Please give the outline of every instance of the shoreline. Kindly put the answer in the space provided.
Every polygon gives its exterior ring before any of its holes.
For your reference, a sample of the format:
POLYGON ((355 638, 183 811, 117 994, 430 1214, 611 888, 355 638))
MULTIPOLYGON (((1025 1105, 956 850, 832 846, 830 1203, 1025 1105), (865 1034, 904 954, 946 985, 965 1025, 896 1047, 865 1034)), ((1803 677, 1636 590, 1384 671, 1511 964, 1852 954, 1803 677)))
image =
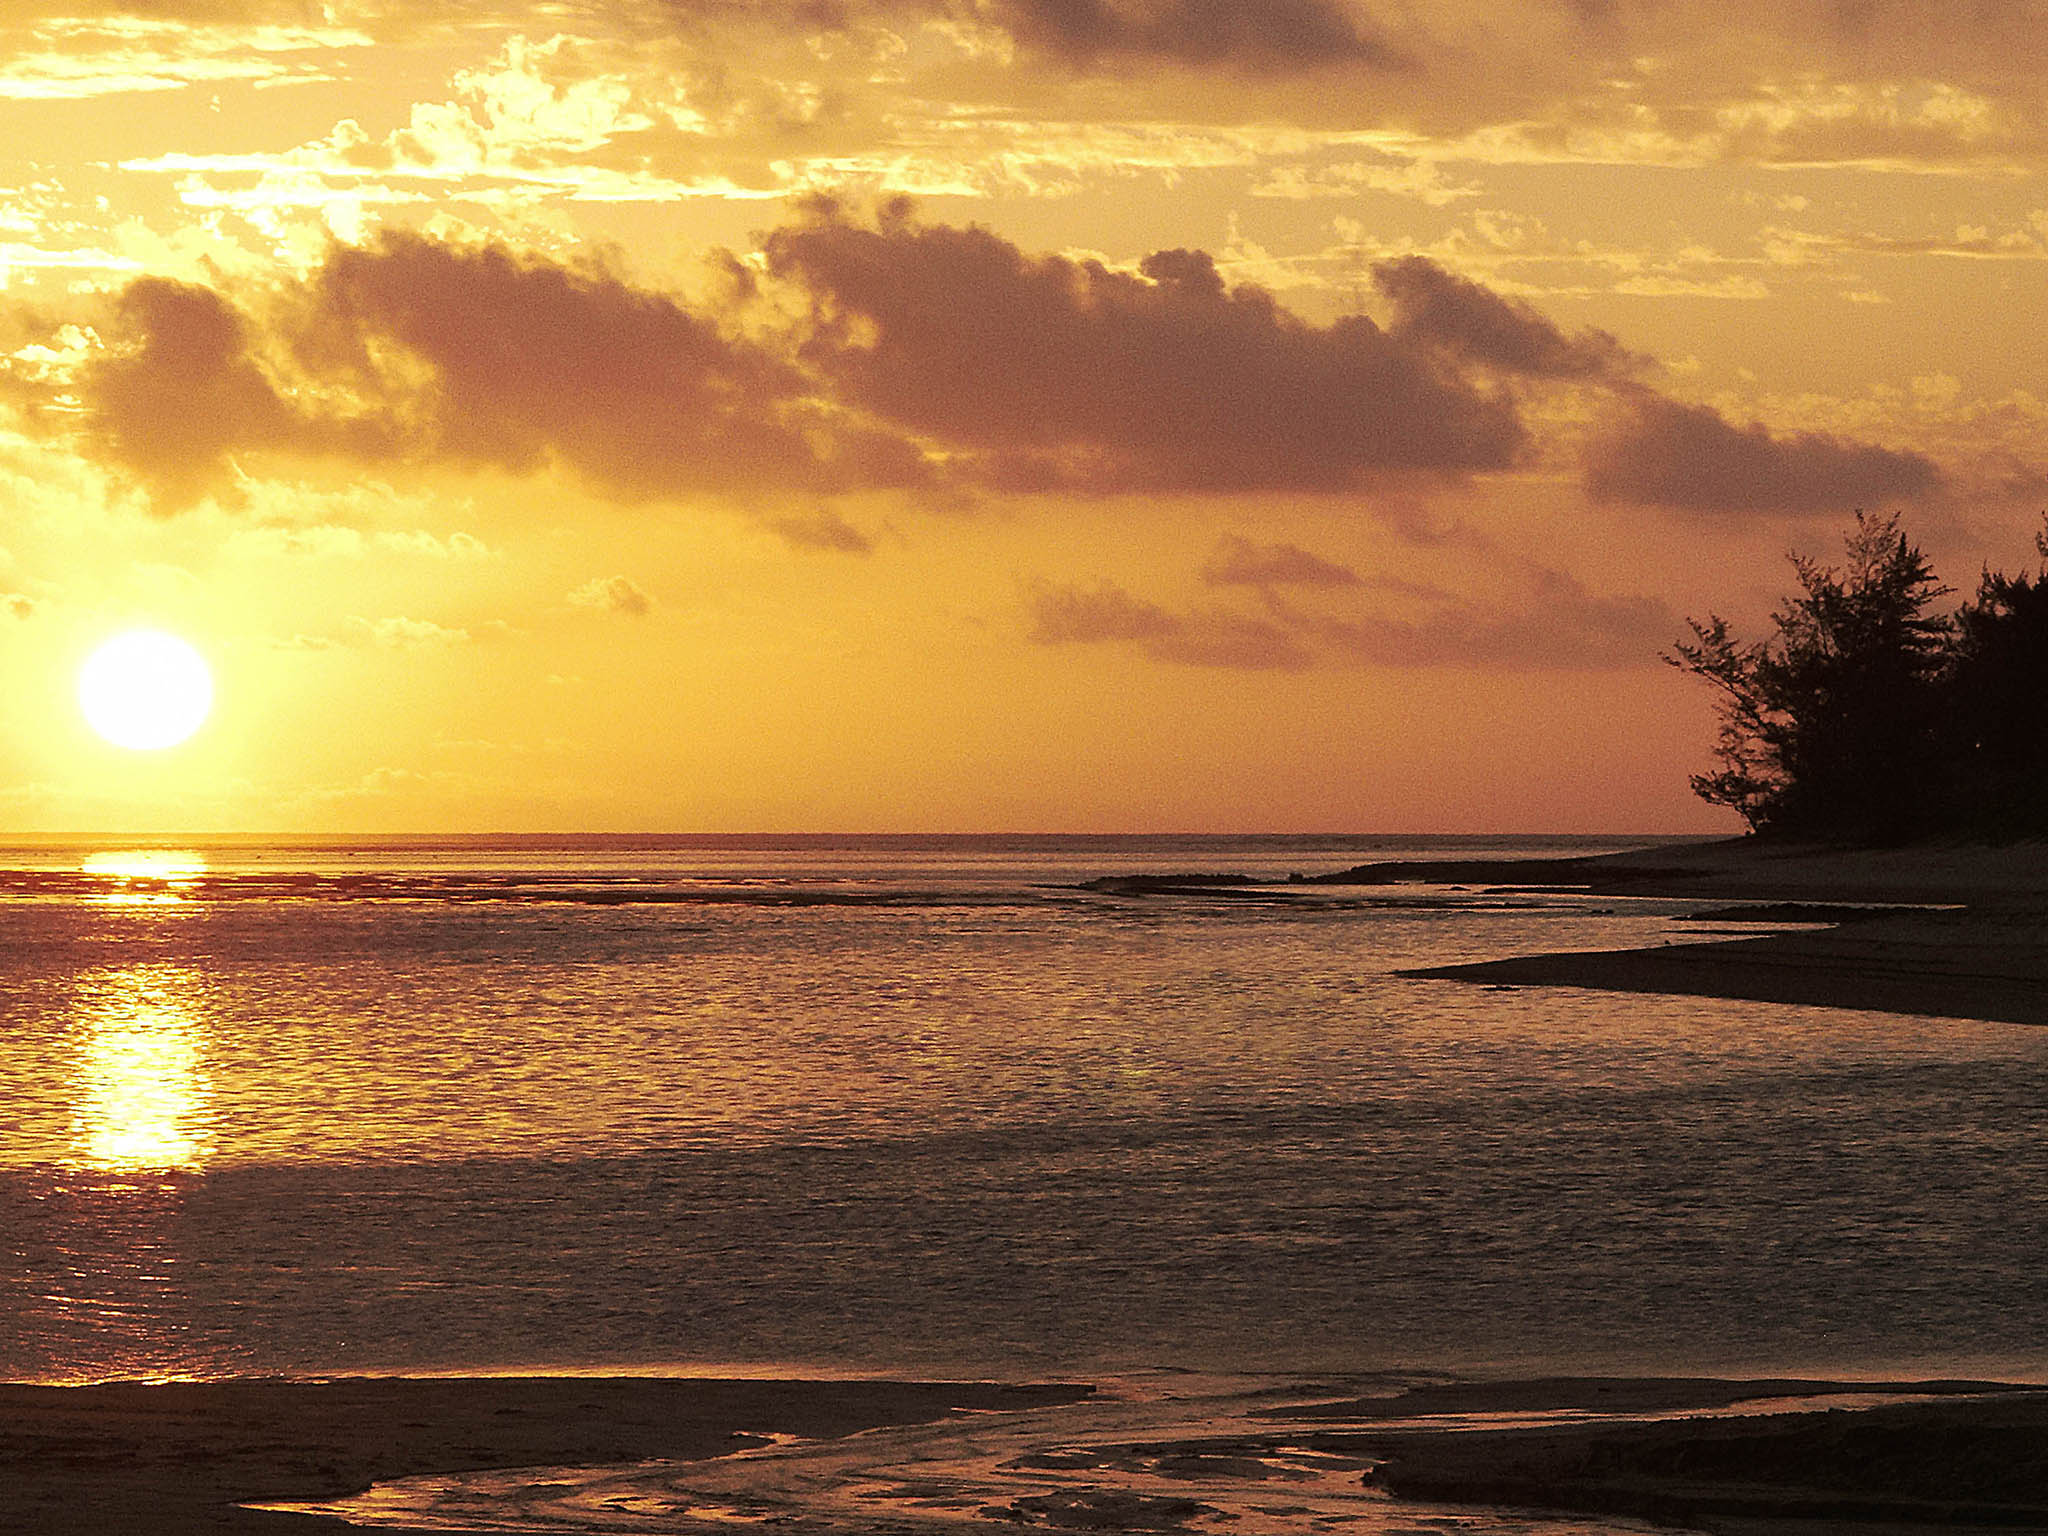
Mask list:
MULTIPOLYGON (((1090 1438, 1088 1454, 1068 1448, 1057 1415, 1045 1422, 1041 1455, 1005 1465, 1052 1468, 1046 1495, 946 1517, 950 1530, 1072 1527, 1057 1511, 1091 1512, 1086 1529, 1116 1531, 1135 1510, 1137 1528, 1173 1536, 1198 1536, 1205 1477, 1269 1485, 1274 1457, 1310 1451, 1352 1487, 1425 1502, 1646 1519, 1729 1533, 1910 1526, 2048 1528, 2048 1387, 1979 1381, 1876 1382, 1647 1376, 1432 1380, 1407 1386, 1332 1383, 1301 1407, 1253 1410, 1233 1429, 1128 1441, 1090 1438), (1187 1498, 1131 1492, 1160 1477, 1187 1480, 1187 1498)), ((241 1507, 251 1503, 328 1503, 407 1476, 678 1461, 709 1467, 776 1434, 830 1442, 860 1432, 931 1424, 959 1413, 1057 1408, 1087 1401, 1091 1386, 613 1377, 389 1378, 0 1388, 0 1529, 102 1536, 117 1533, 335 1536, 359 1528, 330 1515, 241 1507)), ((875 1511, 877 1528, 909 1532, 929 1527, 911 1503, 875 1511)), ((797 1504, 775 1517, 791 1529, 838 1528, 797 1504)))
POLYGON ((2018 1391, 1987 1396, 1742 1418, 1704 1418, 1461 1434, 1366 1434, 1355 1442, 1383 1459, 1372 1475, 1373 1483, 1396 1497, 1627 1518, 1719 1533, 1945 1530, 1963 1527, 2048 1528, 2048 1393, 2018 1391))
POLYGON ((1954 909, 1825 914, 1836 925, 1822 929, 1624 950, 1550 953, 1398 972, 1403 976, 1500 986, 1573 986, 1601 990, 1719 998, 2036 1025, 2048 1024, 2048 849, 2037 843, 2001 846, 1931 845, 1892 849, 1846 850, 1734 841, 1554 860, 1392 861, 1312 878, 1317 885, 1456 883, 1698 900, 1737 907, 1707 914, 1720 921, 1742 921, 1741 905, 1753 905, 1760 921, 1782 904, 1946 907, 1954 909))
POLYGON ((90 1536, 214 1536, 333 1536, 362 1529, 332 1517, 242 1508, 245 1503, 327 1502, 405 1477, 521 1467, 707 1459, 766 1442, 768 1436, 838 1437, 866 1429, 940 1419, 956 1411, 1016 1408, 1082 1400, 1090 1389, 1074 1385, 639 1377, 393 1377, 301 1380, 247 1378, 195 1383, 112 1383, 84 1386, 0 1385, 0 1530, 90 1536))

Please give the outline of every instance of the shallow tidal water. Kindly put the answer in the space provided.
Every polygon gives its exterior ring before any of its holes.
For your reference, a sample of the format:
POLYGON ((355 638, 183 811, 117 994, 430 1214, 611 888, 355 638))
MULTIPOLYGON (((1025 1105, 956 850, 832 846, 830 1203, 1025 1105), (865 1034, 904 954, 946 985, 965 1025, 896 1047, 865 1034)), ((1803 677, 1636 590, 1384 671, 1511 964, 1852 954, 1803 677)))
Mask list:
POLYGON ((1373 1480, 1375 1435, 1513 1430, 1850 1409, 1915 1399, 1912 1392, 1830 1391, 1661 1407, 1398 1412, 1393 1422, 1370 1412, 1404 1386, 1392 1376, 1319 1380, 1156 1371, 1106 1379, 1083 1401, 1009 1411, 965 1411, 928 1423, 882 1427, 828 1440, 779 1434, 715 1459, 596 1466, 534 1467, 406 1478, 336 1501, 261 1506, 337 1516, 369 1528, 509 1533, 662 1531, 697 1536, 765 1526, 790 1536, 979 1536, 1003 1528, 1154 1532, 1174 1536, 1613 1536, 1655 1528, 1635 1520, 1420 1502, 1388 1495, 1373 1480))
MULTIPOLYGON (((1604 1536, 1629 1524, 1494 1510, 1450 1510, 1389 1497, 1366 1483, 1371 1458, 1318 1444, 1335 1425, 1286 1422, 1290 1408, 1314 1405, 1341 1390, 1394 1391, 1384 1379, 1306 1387, 1274 1379, 1162 1373, 1112 1380, 1091 1401, 1012 1412, 978 1412, 820 1441, 786 1435, 718 1459, 619 1466, 530 1468, 403 1479, 333 1503, 264 1506, 339 1516, 371 1528, 520 1533, 713 1532, 768 1526, 792 1536, 947 1536, 1005 1525, 1105 1531, 1140 1530, 1187 1536, 1307 1536, 1340 1531, 1360 1536, 1604 1536)), ((1518 1418, 1555 1423, 1560 1415, 1477 1415, 1490 1428, 1518 1418)))
POLYGON ((545 1368, 839 1371, 1004 1377, 1459 1369, 2041 1375, 2048 1347, 2048 1032, 1820 1009, 1407 980, 1396 969, 1534 951, 1697 940, 1680 903, 1406 887, 1124 897, 1065 888, 1087 876, 1152 869, 1314 873, 1371 858, 1514 850, 1462 840, 856 839, 8 850, 0 855, 0 1374, 12 1379, 545 1368))

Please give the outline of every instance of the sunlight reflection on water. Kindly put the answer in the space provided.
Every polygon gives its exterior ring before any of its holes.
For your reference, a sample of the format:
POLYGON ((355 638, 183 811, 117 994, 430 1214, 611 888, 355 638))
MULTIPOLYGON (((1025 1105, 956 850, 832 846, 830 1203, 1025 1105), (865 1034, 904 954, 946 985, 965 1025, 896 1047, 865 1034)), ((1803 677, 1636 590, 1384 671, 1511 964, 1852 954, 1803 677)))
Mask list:
POLYGON ((204 981, 189 968, 172 962, 119 967, 86 980, 73 1018, 76 1035, 70 1167, 116 1173, 202 1168, 212 1152, 211 1085, 205 1058, 205 1030, 195 1001, 203 994, 204 981))
POLYGON ((56 1380, 114 1376, 160 1379, 219 1374, 225 1362, 195 1341, 186 1315, 192 1271, 188 1201, 215 1154, 217 1143, 210 991, 203 973, 182 962, 159 960, 102 967, 80 974, 51 1051, 53 1098, 61 1098, 49 1164, 28 1187, 10 1225, 18 1266, 9 1286, 25 1298, 31 1331, 47 1333, 56 1369, 41 1374, 56 1380))
POLYGON ((84 856, 78 870, 97 884, 89 898, 102 905, 143 906, 175 905, 187 901, 197 881, 209 871, 205 856, 192 850, 150 849, 100 850, 84 856))

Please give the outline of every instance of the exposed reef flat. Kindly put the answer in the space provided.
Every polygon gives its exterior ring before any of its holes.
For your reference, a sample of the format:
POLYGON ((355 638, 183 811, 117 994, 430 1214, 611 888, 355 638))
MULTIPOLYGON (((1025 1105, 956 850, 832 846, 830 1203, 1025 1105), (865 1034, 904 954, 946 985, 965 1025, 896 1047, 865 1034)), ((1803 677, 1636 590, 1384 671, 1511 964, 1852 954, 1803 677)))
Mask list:
POLYGON ((1714 997, 2028 1024, 2048 1024, 2048 911, 1995 907, 1892 915, 1821 930, 1632 950, 1544 954, 1404 972, 1411 976, 1497 985, 1563 985, 1606 990, 1714 997))
POLYGON ((1646 849, 1592 858, 1366 865, 1317 879, 1322 884, 1470 883, 1587 890, 1607 894, 1710 899, 1722 905, 1697 915, 1719 921, 1827 918, 1839 925, 1822 930, 1622 951, 1547 954, 1412 971, 1408 975, 1498 985, 1555 985, 1752 1000, 2048 1025, 2048 849, 2036 843, 1989 847, 1941 845, 1859 851, 1744 841, 1646 849), (1825 908, 1888 903, 1942 904, 1951 910, 1829 911, 1825 908), (1763 910, 1745 914, 1729 902, 1757 902, 1763 910))
MULTIPOLYGON (((1689 1418, 1461 1433, 1370 1431, 1326 1437, 1333 1446, 1382 1458, 1370 1477, 1394 1496, 1631 1517, 1719 1533, 1894 1531, 1973 1527, 2048 1530, 2048 1390, 2018 1389, 1964 1397, 1968 1383, 1921 1383, 1932 1400, 1754 1416, 1689 1418)), ((1614 1407, 1635 1396, 1664 1409, 1703 1383, 1606 1383, 1623 1390, 1606 1399, 1614 1407)), ((1581 1391, 1550 1394, 1552 1406, 1602 1406, 1603 1393, 1581 1391)), ((1525 1406, 1544 1403, 1537 1384, 1515 1384, 1525 1406)), ((1477 1409, 1494 1405, 1483 1390, 1473 1394, 1477 1409)))
POLYGON ((2048 905, 2048 845, 2029 842, 1995 846, 1945 843, 1862 849, 1737 839, 1687 844, 1670 844, 1601 855, 1568 858, 1386 861, 1308 877, 1301 884, 1348 885, 1430 883, 1585 889, 1594 893, 1759 902, 1994 904, 2017 901, 2048 905))

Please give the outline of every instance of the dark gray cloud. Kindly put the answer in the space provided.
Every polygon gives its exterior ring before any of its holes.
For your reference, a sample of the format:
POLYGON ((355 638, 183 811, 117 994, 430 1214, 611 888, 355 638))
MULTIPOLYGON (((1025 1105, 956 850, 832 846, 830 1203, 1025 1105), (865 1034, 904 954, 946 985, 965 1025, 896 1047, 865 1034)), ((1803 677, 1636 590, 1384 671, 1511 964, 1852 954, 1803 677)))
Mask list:
POLYGON ((1339 587, 1360 585, 1360 577, 1350 568, 1332 563, 1296 546, 1284 543, 1259 543, 1228 534, 1221 539, 1202 571, 1203 580, 1211 585, 1242 585, 1260 587, 1339 587))
POLYGON ((130 283, 117 298, 111 329, 115 344, 80 380, 88 441, 107 459, 153 489, 158 506, 169 511, 188 504, 216 484, 232 455, 243 451, 342 452, 366 459, 386 458, 393 450, 392 433, 373 416, 303 412, 285 399, 257 356, 257 330, 238 308, 210 288, 147 276, 130 283))
POLYGON ((227 483, 236 455, 320 457, 375 463, 487 465, 522 474, 560 462, 606 493, 627 501, 708 491, 809 490, 921 485, 929 477, 921 452, 898 433, 862 427, 821 399, 794 361, 724 333, 709 316, 600 272, 580 271, 490 246, 460 246, 395 232, 366 247, 338 247, 304 284, 247 313, 214 290, 150 277, 131 283, 115 300, 110 352, 78 380, 87 445, 150 489, 159 507, 175 508, 227 483))
POLYGON ((117 304, 118 333, 128 344, 87 371, 84 394, 90 405, 89 430, 107 456, 153 485, 172 505, 191 500, 227 454, 253 441, 296 438, 299 423, 250 354, 248 324, 236 308, 210 289, 158 278, 142 278, 126 287, 117 304))
POLYGON ((809 514, 788 516, 772 520, 771 525, 786 542, 795 548, 861 555, 871 554, 875 547, 872 539, 860 529, 829 509, 821 509, 809 514))
POLYGON ((1121 70, 1152 64, 1189 66, 1259 77, 1315 72, 1340 66, 1406 71, 1411 64, 1358 9, 1340 0, 765 0, 669 0, 670 11, 686 22, 752 20, 794 30, 832 33, 867 23, 912 20, 967 21, 1005 33, 1023 56, 1075 71, 1121 70))
POLYGON ((1515 592, 1492 602, 1448 601, 1415 618, 1368 617, 1305 619, 1304 630, 1335 651, 1371 663, 1401 667, 1466 666, 1486 668, 1580 670, 1641 666, 1655 663, 1682 628, 1679 618, 1662 600, 1645 596, 1595 594, 1566 572, 1533 567, 1515 592))
POLYGON ((1076 66, 1152 60, 1226 68, 1257 74, 1295 72, 1351 63, 1385 70, 1406 67, 1406 61, 1347 7, 1328 0, 983 0, 977 11, 1010 33, 1021 46, 1076 66))
POLYGON ((1265 618, 1226 612, 1182 615, 1174 631, 1156 641, 1148 649, 1153 658, 1174 664, 1251 671, 1297 671, 1314 664, 1314 654, 1293 633, 1265 618))
POLYGON ((1403 617, 1303 609, 1267 588, 1265 615, 1251 615, 1224 610, 1178 612, 1106 583, 1090 589, 1042 583, 1030 593, 1031 639, 1043 645, 1132 643, 1157 661, 1255 669, 1298 669, 1314 665, 1367 664, 1405 668, 1464 667, 1536 670, 1594 670, 1655 664, 1683 625, 1664 601, 1644 596, 1595 594, 1567 573, 1531 566, 1507 593, 1489 602, 1466 601, 1421 584, 1390 582, 1422 602, 1419 616, 1403 617))
MULTIPOLYGON (((392 232, 363 247, 336 247, 306 279, 243 310, 216 290, 152 278, 135 281, 116 299, 109 354, 78 381, 86 439, 170 507, 228 483, 235 457, 332 457, 354 462, 491 466, 519 475, 559 463, 605 494, 627 501, 705 493, 835 493, 878 488, 1127 491, 1350 490, 1413 474, 1448 478, 1512 466, 1526 445, 1513 400, 1471 379, 1436 330, 1390 333, 1360 315, 1317 326, 1287 311, 1263 288, 1226 285, 1206 252, 1158 251, 1136 273, 1026 251, 982 229, 924 225, 894 204, 870 225, 823 204, 766 238, 767 269, 808 316, 795 333, 748 339, 733 312, 695 307, 604 272, 483 245, 392 232)), ((812 548, 865 549, 858 529, 801 520, 787 535, 812 548)), ((744 308, 760 297, 741 288, 721 303, 744 308)))
POLYGON ((1505 298, 1476 282, 1450 272, 1425 257, 1411 256, 1374 265, 1374 284, 1393 302, 1395 317, 1389 333, 1398 339, 1438 348, 1457 359, 1508 373, 1556 379, 1615 377, 1639 370, 1647 361, 1630 353, 1609 333, 1591 329, 1570 337, 1528 304, 1505 298))
POLYGON ((1163 607, 1135 598, 1117 586, 1102 584, 1091 590, 1046 583, 1037 586, 1030 595, 1031 624, 1030 637, 1035 643, 1051 645, 1158 640, 1176 631, 1181 621, 1163 607))
POLYGON ((395 233, 368 247, 335 249, 311 286, 311 322, 300 338, 299 354, 327 369, 343 368, 386 397, 406 395, 408 411, 430 435, 433 455, 528 472, 552 456, 617 494, 631 498, 780 486, 830 490, 922 481, 921 457, 894 434, 868 432, 832 418, 813 398, 801 370, 759 346, 737 339, 672 297, 634 287, 608 274, 577 271, 489 246, 462 247, 395 233), (369 342, 395 343, 409 365, 400 378, 381 368, 369 342))
POLYGON ((1170 664, 1253 671, 1296 670, 1311 664, 1312 654, 1285 628, 1265 618, 1226 611, 1178 613, 1134 596, 1112 584, 1099 584, 1091 590, 1042 582, 1029 593, 1030 639, 1044 645, 1135 643, 1151 658, 1170 664))
POLYGON ((1777 436, 1759 423, 1737 428, 1709 406, 1685 404, 1643 391, 1632 395, 1624 415, 1589 446, 1585 469, 1586 488, 1596 500, 1659 506, 1681 511, 1840 515, 1844 511, 1926 496, 1941 485, 1940 469, 1924 455, 1812 432, 1777 436))
MULTIPOLYGON (((802 316, 779 332, 742 324, 758 292, 700 308, 609 274, 488 246, 391 233, 364 247, 336 247, 308 277, 243 309, 214 289, 147 277, 120 291, 102 328, 110 347, 74 380, 79 412, 28 411, 44 431, 76 430, 83 445, 174 509, 281 458, 366 464, 488 466, 520 475, 558 464, 622 502, 710 494, 819 497, 886 488, 950 497, 975 490, 1392 493, 1518 463, 1527 437, 1501 377, 1592 380, 1620 391, 1619 417, 1589 447, 1585 482, 1594 498, 1697 510, 1828 511, 1925 494, 1941 479, 1923 455, 1813 434, 1781 437, 1657 395, 1623 376, 1633 360, 1602 334, 1566 336, 1534 312, 1425 262, 1391 263, 1380 275, 1397 313, 1386 330, 1360 315, 1319 326, 1288 312, 1263 288, 1227 285, 1206 252, 1157 251, 1134 272, 1024 250, 983 229, 922 224, 900 203, 869 224, 826 204, 765 237, 766 279, 802 316)), ((1238 540, 1219 548, 1206 575, 1214 586, 1350 586, 1358 576, 1295 547, 1238 540)), ((835 512, 813 510, 771 524, 796 546, 866 554, 873 541, 835 512)), ((14 375, 14 388, 61 390, 14 375)))
POLYGON ((1206 252, 1158 251, 1135 274, 1051 255, 1032 255, 984 229, 920 224, 898 203, 869 226, 824 205, 809 220, 773 231, 765 245, 770 272, 810 295, 813 325, 802 355, 856 405, 913 432, 976 455, 978 476, 1003 487, 1132 490, 1346 489, 1387 471, 1457 474, 1509 467, 1525 443, 1512 403, 1467 382, 1435 354, 1354 315, 1320 327, 1294 316, 1257 286, 1227 287, 1206 252))

